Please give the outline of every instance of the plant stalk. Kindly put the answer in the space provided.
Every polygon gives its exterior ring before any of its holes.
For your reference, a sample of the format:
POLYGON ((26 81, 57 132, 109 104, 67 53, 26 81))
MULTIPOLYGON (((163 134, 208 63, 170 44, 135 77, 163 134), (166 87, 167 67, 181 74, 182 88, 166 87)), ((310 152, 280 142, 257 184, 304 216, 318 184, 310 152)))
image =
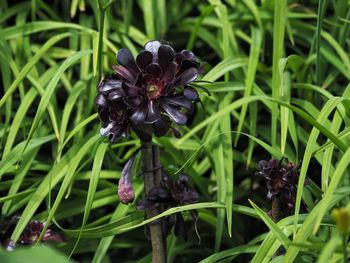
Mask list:
POLYGON ((100 11, 99 28, 98 48, 97 66, 98 72, 98 77, 101 78, 102 76, 102 51, 103 41, 104 27, 105 13, 106 9, 103 6, 100 0, 98 2, 100 11))
POLYGON ((271 209, 272 214, 272 218, 275 223, 277 223, 280 219, 281 218, 280 211, 280 205, 279 198, 275 197, 274 197, 272 201, 272 211, 271 209))
MULTIPOLYGON (((153 146, 151 142, 142 143, 142 149, 143 169, 145 190, 146 196, 153 187, 160 185, 161 178, 161 174, 159 156, 159 150, 157 146, 153 146)), ((161 220, 149 224, 150 233, 152 248, 152 263, 166 263, 166 255, 165 242, 163 233, 162 228, 162 221, 161 220)), ((153 217, 160 213, 158 209, 152 209, 146 212, 147 219, 153 217)))
MULTIPOLYGON (((280 209, 280 205, 281 205, 280 201, 278 197, 274 197, 272 200, 272 210, 271 208, 272 215, 272 219, 276 224, 282 217, 280 209)), ((281 247, 276 251, 275 256, 279 256, 284 254, 284 250, 281 247)))
POLYGON ((348 256, 347 247, 347 234, 344 233, 342 239, 342 244, 344 259, 344 263, 345 263, 349 262, 347 260, 348 256))

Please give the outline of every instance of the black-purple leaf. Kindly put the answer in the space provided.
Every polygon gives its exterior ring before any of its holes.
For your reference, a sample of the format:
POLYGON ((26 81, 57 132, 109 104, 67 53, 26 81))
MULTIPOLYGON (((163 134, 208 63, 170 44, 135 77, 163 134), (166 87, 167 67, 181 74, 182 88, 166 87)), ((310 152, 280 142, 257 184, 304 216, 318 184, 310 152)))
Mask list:
POLYGON ((193 106, 192 102, 183 96, 174 97, 176 96, 172 97, 166 98, 168 97, 166 97, 161 100, 162 105, 167 104, 178 107, 182 107, 191 112, 193 110, 193 106))
POLYGON ((196 68, 189 68, 176 78, 175 83, 174 81, 174 86, 178 86, 187 84, 194 81, 198 76, 198 72, 196 68))
POLYGON ((129 49, 125 48, 123 48, 118 51, 117 58, 118 63, 126 68, 135 76, 140 70, 137 65, 134 58, 131 53, 129 49))
POLYGON ((158 56, 159 64, 162 69, 166 69, 174 60, 175 56, 175 52, 174 52, 173 48, 168 45, 163 45, 159 47, 158 52, 158 56))
POLYGON ((122 82, 120 80, 110 79, 105 79, 101 81, 101 82, 98 86, 98 91, 104 95, 106 95, 110 92, 115 89, 118 89, 122 87, 122 82))
POLYGON ((154 63, 149 64, 146 68, 145 71, 153 77, 151 78, 158 78, 160 77, 162 73, 162 69, 161 68, 158 64, 154 63))
POLYGON ((113 90, 108 94, 108 100, 113 101, 123 99, 121 98, 125 97, 125 92, 120 88, 113 90))
POLYGON ((147 115, 146 122, 149 123, 153 123, 155 122, 161 118, 160 113, 157 107, 156 106, 156 102, 153 100, 152 100, 149 102, 147 115))
POLYGON ((184 96, 188 99, 192 101, 197 101, 199 97, 198 94, 198 93, 195 89, 191 88, 185 88, 184 91, 184 96))
POLYGON ((136 124, 141 122, 144 121, 147 115, 147 110, 148 112, 147 105, 145 104, 141 104, 138 108, 137 107, 132 115, 131 114, 130 120, 136 124))
POLYGON ((144 50, 143 52, 142 50, 136 58, 136 62, 140 69, 143 70, 150 64, 152 63, 153 59, 153 54, 149 51, 144 50))
POLYGON ((187 117, 184 113, 180 112, 180 109, 176 107, 171 106, 167 104, 162 104, 162 106, 164 110, 172 120, 176 123, 180 125, 185 125, 187 122, 187 117))
POLYGON ((101 94, 97 96, 96 96, 95 100, 95 104, 98 106, 105 106, 107 102, 106 98, 101 94))

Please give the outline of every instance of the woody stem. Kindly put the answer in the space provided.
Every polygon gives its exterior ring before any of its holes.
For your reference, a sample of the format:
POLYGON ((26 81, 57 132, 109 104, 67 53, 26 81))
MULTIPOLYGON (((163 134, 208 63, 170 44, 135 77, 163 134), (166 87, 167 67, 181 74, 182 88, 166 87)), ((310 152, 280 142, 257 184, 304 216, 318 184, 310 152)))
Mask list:
MULTIPOLYGON (((161 174, 159 156, 159 147, 152 145, 152 142, 143 142, 142 145, 143 172, 144 176, 144 182, 146 197, 152 188, 160 185, 161 178, 161 174)), ((166 263, 166 249, 164 237, 162 229, 162 221, 152 222, 154 223, 149 224, 150 233, 152 248, 152 263, 166 263)), ((154 217, 161 212, 157 209, 152 209, 146 212, 147 218, 154 217)))
POLYGON ((273 221, 277 223, 280 219, 281 218, 280 211, 280 201, 278 197, 274 197, 272 201, 272 217, 273 221))

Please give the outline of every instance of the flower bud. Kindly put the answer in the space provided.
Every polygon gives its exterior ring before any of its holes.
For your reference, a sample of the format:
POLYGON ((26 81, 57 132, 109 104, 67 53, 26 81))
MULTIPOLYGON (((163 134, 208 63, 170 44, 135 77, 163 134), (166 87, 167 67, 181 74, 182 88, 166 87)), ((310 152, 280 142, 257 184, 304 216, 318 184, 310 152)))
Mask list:
POLYGON ((134 201, 135 195, 131 180, 131 176, 132 168, 135 158, 139 150, 137 150, 125 165, 122 171, 118 186, 118 194, 120 201, 124 204, 128 204, 134 201))
POLYGON ((332 217, 335 219, 337 227, 339 231, 345 234, 350 232, 350 212, 344 207, 340 207, 342 208, 336 208, 332 210, 332 217))

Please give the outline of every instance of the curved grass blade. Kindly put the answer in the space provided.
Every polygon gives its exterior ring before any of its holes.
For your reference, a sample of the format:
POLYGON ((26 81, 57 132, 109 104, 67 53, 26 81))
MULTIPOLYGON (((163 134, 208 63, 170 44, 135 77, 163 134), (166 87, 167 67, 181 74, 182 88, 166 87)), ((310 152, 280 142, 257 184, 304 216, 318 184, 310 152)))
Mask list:
POLYGON ((213 263, 218 262, 224 259, 229 257, 236 256, 243 254, 252 254, 256 252, 258 248, 258 246, 256 245, 241 245, 243 246, 239 246, 229 249, 213 254, 210 256, 200 261, 199 263, 213 263))
MULTIPOLYGON (((244 97, 247 97, 251 95, 253 87, 253 85, 256 73, 257 65, 259 60, 259 56, 261 47, 262 37, 261 30, 254 28, 252 28, 251 33, 252 44, 250 48, 250 52, 248 64, 248 68, 247 75, 245 80, 245 84, 244 97)), ((238 132, 235 139, 235 145, 236 147, 239 137, 239 135, 242 129, 246 114, 248 106, 246 103, 245 105, 243 105, 241 110, 237 131, 238 132)), ((254 116, 250 116, 251 119, 254 116)))
POLYGON ((291 242, 288 238, 282 231, 272 220, 266 213, 250 200, 248 200, 249 202, 257 212, 257 213, 263 222, 268 226, 270 230, 279 240, 283 246, 287 249, 291 242))
MULTIPOLYGON (((101 143, 98 147, 95 154, 89 185, 88 193, 85 206, 81 230, 82 231, 87 223, 90 213, 94 199, 99 179, 99 177, 104 157, 105 154, 109 145, 109 144, 105 143, 101 143)), ((81 235, 79 235, 75 245, 70 254, 70 256, 72 256, 76 247, 78 245, 81 235)))
MULTIPOLYGON (((26 141, 27 146, 29 142, 40 121, 42 116, 45 112, 51 98, 51 97, 55 91, 55 89, 60 78, 64 71, 69 68, 72 64, 76 63, 80 58, 84 56, 92 53, 92 51, 90 50, 82 50, 84 51, 79 51, 74 55, 73 56, 66 59, 61 65, 55 74, 52 78, 50 82, 49 82, 41 99, 37 110, 31 127, 26 141)), ((26 145, 23 150, 24 151, 26 147, 26 145)))
POLYGON ((89 139, 80 149, 77 153, 71 160, 67 169, 67 172, 64 178, 60 188, 53 205, 52 206, 49 212, 49 214, 45 222, 46 222, 45 226, 42 231, 40 236, 38 239, 37 243, 40 241, 48 227, 57 209, 61 202, 63 197, 67 190, 74 176, 78 166, 83 157, 87 154, 91 154, 91 148, 99 141, 97 140, 101 140, 101 136, 98 134, 89 139))
POLYGON ((24 150, 24 148, 26 144, 26 142, 24 141, 18 144, 11 150, 7 156, 0 161, 0 181, 2 176, 2 175, 6 173, 10 167, 19 161, 21 153, 24 154, 31 151, 36 148, 54 139, 56 137, 53 135, 49 135, 42 137, 38 138, 34 138, 27 146, 26 150, 24 150))
POLYGON ((15 91, 17 87, 20 83, 39 60, 50 48, 58 42, 67 37, 71 36, 71 34, 69 33, 61 33, 63 34, 56 35, 56 36, 49 39, 40 49, 28 62, 23 68, 17 77, 3 96, 0 100, 0 108, 1 108, 9 96, 15 91))
MULTIPOLYGON (((274 3, 274 18, 273 22, 274 26, 273 33, 273 52, 272 75, 272 98, 278 98, 280 93, 281 76, 279 70, 279 62, 283 55, 284 51, 284 41, 285 27, 287 19, 287 0, 281 0, 274 3)), ((278 108, 276 104, 273 104, 271 115, 271 143, 273 147, 276 147, 277 121, 278 112, 278 108)))
POLYGON ((252 102, 260 100, 263 101, 270 101, 284 106, 288 108, 301 117, 307 122, 318 129, 319 131, 335 143, 344 153, 346 151, 347 147, 343 142, 338 139, 336 135, 331 132, 325 127, 308 114, 299 108, 286 103, 277 99, 265 96, 251 96, 246 98, 242 98, 234 102, 223 109, 217 112, 194 127, 185 135, 175 143, 175 147, 178 147, 197 132, 212 122, 222 117, 224 114, 242 106, 244 104, 248 104, 252 102))

